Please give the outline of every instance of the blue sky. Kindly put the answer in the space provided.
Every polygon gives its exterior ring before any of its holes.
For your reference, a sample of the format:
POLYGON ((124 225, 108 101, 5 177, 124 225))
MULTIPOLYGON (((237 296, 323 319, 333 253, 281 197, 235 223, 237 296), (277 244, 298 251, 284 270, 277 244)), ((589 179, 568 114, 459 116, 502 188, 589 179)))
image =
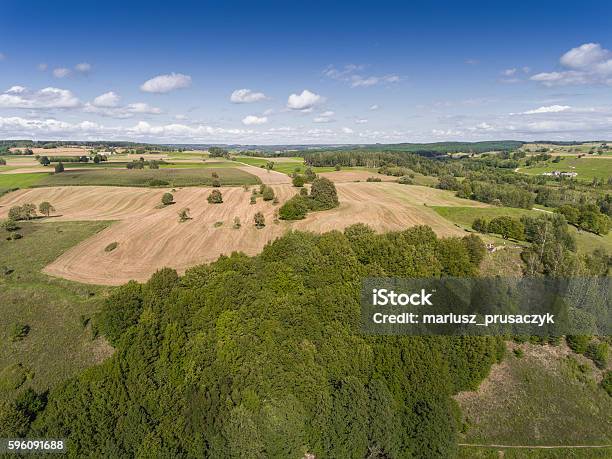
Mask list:
POLYGON ((0 30, 0 138, 67 139, 113 139, 160 142, 211 143, 375 143, 502 139, 612 139, 612 8, 609 2, 396 2, 228 2, 100 2, 4 0, 0 5, 3 26, 0 30))

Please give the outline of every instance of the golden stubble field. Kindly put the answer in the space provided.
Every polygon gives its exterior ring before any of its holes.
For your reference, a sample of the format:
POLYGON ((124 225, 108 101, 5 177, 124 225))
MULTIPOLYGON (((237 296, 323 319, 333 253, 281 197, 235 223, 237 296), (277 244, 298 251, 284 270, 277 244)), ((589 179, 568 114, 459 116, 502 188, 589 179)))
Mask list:
POLYGON ((183 272, 191 266, 216 260, 220 255, 240 251, 250 255, 258 254, 267 243, 281 236, 290 229, 319 232, 342 229, 354 223, 366 223, 379 232, 404 229, 419 224, 430 225, 439 236, 462 235, 462 231, 425 205, 484 206, 482 204, 457 198, 448 192, 425 187, 400 185, 396 183, 336 183, 341 204, 338 208, 321 212, 311 212, 304 220, 292 222, 275 221, 275 213, 282 203, 297 193, 297 189, 288 184, 271 185, 281 202, 275 205, 258 198, 256 204, 250 204, 251 192, 237 187, 220 188, 224 202, 220 204, 209 204, 206 199, 212 188, 196 187, 182 188, 173 193, 175 204, 159 208, 162 193, 169 190, 125 187, 59 187, 19 190, 0 198, 0 218, 4 218, 11 206, 31 202, 37 204, 45 200, 51 202, 56 208, 55 216, 49 217, 50 221, 116 220, 111 226, 67 251, 43 270, 48 274, 80 282, 107 285, 119 285, 132 279, 144 281, 159 268, 169 266, 183 272), (258 230, 254 225, 254 214, 260 211, 265 215, 266 227, 258 230), (181 208, 189 208, 191 219, 181 223, 177 217, 181 208), (114 241, 119 245, 109 253, 104 249, 114 241), (240 218, 241 228, 233 229, 234 217, 240 218))

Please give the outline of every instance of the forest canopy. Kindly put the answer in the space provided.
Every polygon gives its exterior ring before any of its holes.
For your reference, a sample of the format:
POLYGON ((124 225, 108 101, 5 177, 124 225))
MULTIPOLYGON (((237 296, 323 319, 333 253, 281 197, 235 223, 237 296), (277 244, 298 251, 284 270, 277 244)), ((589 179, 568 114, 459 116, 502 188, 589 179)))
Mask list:
POLYGON ((373 337, 360 334, 360 289, 364 276, 472 276, 478 272, 475 244, 482 244, 476 237, 439 239, 429 227, 416 227, 400 232, 376 234, 368 227, 360 224, 320 235, 292 231, 267 246, 260 255, 251 258, 237 252, 214 263, 191 268, 182 277, 168 267, 157 272, 144 284, 131 282, 116 290, 108 299, 97 323, 116 349, 114 355, 99 366, 89 369, 50 393, 46 407, 28 428, 31 436, 67 438, 71 456, 154 457, 303 457, 307 452, 319 457, 449 457, 454 453, 458 410, 451 396, 460 390, 474 389, 504 352, 502 341, 494 337, 373 337))

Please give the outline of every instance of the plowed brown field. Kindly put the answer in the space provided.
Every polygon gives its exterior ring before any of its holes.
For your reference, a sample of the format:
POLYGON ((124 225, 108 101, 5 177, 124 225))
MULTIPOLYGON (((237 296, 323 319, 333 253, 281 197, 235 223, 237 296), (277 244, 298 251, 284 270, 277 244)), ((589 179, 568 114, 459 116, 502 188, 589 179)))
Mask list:
MULTIPOLYGON (((45 272, 51 275, 87 283, 117 285, 132 279, 144 281, 156 270, 167 265, 182 272, 190 266, 216 260, 220 255, 238 251, 253 255, 261 251, 264 245, 292 229, 320 232, 343 228, 354 223, 366 223, 378 231, 400 230, 419 224, 429 225, 441 236, 464 234, 461 230, 424 205, 482 206, 482 204, 456 198, 449 192, 425 187, 401 185, 394 183, 362 183, 338 183, 337 188, 341 204, 338 208, 326 211, 309 213, 306 219, 295 222, 274 222, 274 215, 279 206, 259 199, 254 206, 249 203, 251 193, 239 188, 221 188, 224 202, 220 204, 209 204, 206 200, 211 188, 183 188, 174 192, 175 204, 162 208, 157 208, 164 190, 140 188, 112 187, 61 187, 20 190, 0 198, 0 217, 5 216, 10 206, 29 202, 38 203, 44 200, 51 202, 57 210, 57 220, 119 220, 108 228, 69 250, 45 268, 45 272), (257 211, 264 212, 267 227, 257 230, 253 222, 254 216, 257 211), (192 219, 179 224, 177 212, 184 207, 189 208, 192 219), (234 217, 239 217, 242 224, 240 229, 232 229, 234 217), (111 253, 104 250, 112 241, 119 244, 111 253), (215 227, 216 222, 222 222, 221 226, 215 227)), ((298 192, 291 185, 272 185, 281 203, 298 192)), ((263 177, 270 177, 267 172, 262 170, 263 177)))

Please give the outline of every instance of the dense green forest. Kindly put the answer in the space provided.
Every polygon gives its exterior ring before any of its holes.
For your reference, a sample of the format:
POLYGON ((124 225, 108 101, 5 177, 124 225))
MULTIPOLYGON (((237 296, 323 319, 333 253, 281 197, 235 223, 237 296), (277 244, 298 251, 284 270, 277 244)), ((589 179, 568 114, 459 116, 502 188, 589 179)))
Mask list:
POLYGON ((87 370, 48 394, 26 393, 2 413, 3 437, 21 435, 68 438, 71 457, 302 457, 308 452, 320 457, 449 457, 454 452, 459 410, 451 396, 461 390, 474 389, 503 354, 503 341, 493 337, 370 337, 360 334, 360 281, 367 276, 474 276, 484 251, 478 237, 438 239, 429 227, 415 227, 404 231, 378 235, 362 224, 320 235, 292 232, 268 245, 260 255, 251 258, 237 253, 211 264, 194 267, 180 277, 171 268, 156 272, 146 284, 131 282, 119 288, 108 298, 97 325, 116 348, 115 355, 99 366, 87 370))

